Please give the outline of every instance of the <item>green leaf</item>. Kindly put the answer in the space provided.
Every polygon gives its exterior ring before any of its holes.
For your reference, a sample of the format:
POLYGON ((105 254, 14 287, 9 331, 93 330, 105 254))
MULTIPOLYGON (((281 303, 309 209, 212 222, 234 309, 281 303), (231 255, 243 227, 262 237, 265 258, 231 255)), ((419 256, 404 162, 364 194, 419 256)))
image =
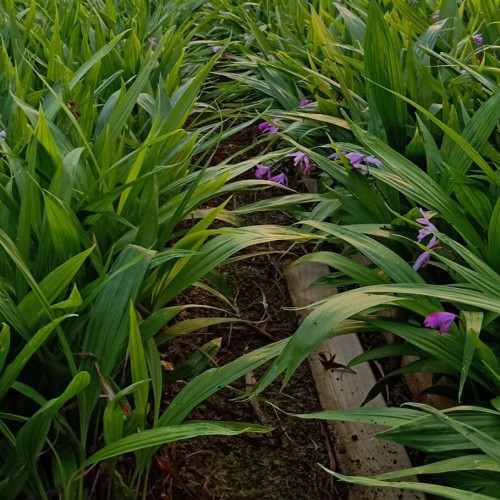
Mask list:
POLYGON ((304 221, 303 224, 317 228, 352 245, 364 255, 381 268, 392 278, 397 282, 410 283, 424 283, 423 278, 416 272, 412 268, 409 264, 396 253, 383 244, 371 238, 352 229, 356 229, 356 226, 342 226, 330 223, 324 223, 313 221, 304 221))
POLYGON ((443 412, 424 405, 414 404, 417 407, 421 407, 426 411, 430 413, 450 428, 461 435, 475 445, 479 449, 496 461, 500 463, 500 441, 491 435, 491 433, 481 430, 474 425, 461 422, 451 417, 443 412))
MULTIPOLYGON (((82 364, 82 368, 93 372, 94 358, 99 364, 101 376, 105 378, 112 376, 122 363, 125 357, 127 342, 129 335, 129 316, 128 312, 130 301, 135 302, 136 298, 149 266, 152 255, 149 251, 140 247, 128 246, 120 254, 111 270, 111 279, 104 284, 94 302, 83 342, 84 349, 93 356, 93 359, 85 358, 82 364)), ((99 394, 101 389, 98 377, 93 377, 91 383, 84 393, 81 404, 81 413, 84 426, 89 424, 92 411, 97 403, 99 394)))
POLYGON ((391 480, 397 478, 423 474, 437 474, 457 471, 480 470, 495 472, 500 472, 500 463, 493 459, 485 455, 465 455, 459 457, 433 462, 427 465, 417 467, 413 467, 403 470, 391 472, 374 476, 375 479, 384 480, 391 480))
MULTIPOLYGON (((129 30, 125 30, 115 37, 107 44, 98 50, 83 64, 79 68, 75 73, 69 83, 68 86, 70 90, 75 87, 92 68, 116 47, 116 46, 129 30)), ((59 104, 50 93, 44 101, 44 107, 45 115, 49 121, 53 121, 59 108, 59 104)))
MULTIPOLYGON (((435 415, 425 415, 411 422, 404 423, 391 429, 379 433, 378 438, 387 439, 394 442, 430 453, 438 453, 456 450, 474 450, 481 449, 465 434, 453 430, 448 424, 441 420, 437 419, 435 415)), ((482 434, 487 434, 495 443, 500 437, 499 429, 500 417, 497 412, 485 411, 481 408, 464 406, 446 410, 446 414, 452 416, 454 421, 482 434)))
POLYGON ((113 373, 124 354, 129 331, 129 305, 131 300, 135 301, 139 289, 146 274, 152 255, 145 249, 134 246, 129 246, 122 251, 111 270, 111 273, 116 273, 122 268, 126 269, 122 272, 116 274, 101 290, 93 306, 83 345, 86 350, 98 358, 102 375, 107 376, 113 373))
POLYGON ((9 325, 3 324, 0 333, 0 373, 1 373, 9 352, 10 342, 10 330, 9 325))
POLYGON ((33 325, 33 320, 36 316, 35 312, 42 307, 40 302, 39 293, 43 294, 49 304, 53 303, 57 298, 68 286, 71 281, 75 276, 87 258, 93 251, 95 247, 92 247, 69 259, 51 272, 38 284, 39 294, 34 290, 27 295, 20 303, 18 307, 19 312, 25 319, 29 325, 33 325))
POLYGON ((393 93, 388 92, 387 88, 399 94, 405 94, 401 61, 401 49, 398 34, 390 28, 387 20, 384 16, 376 1, 372 0, 368 10, 364 60, 367 80, 366 86, 370 110, 369 119, 369 127, 378 137, 385 138, 378 128, 378 121, 382 124, 385 130, 385 134, 391 146, 400 151, 404 148, 406 136, 407 115, 406 104, 393 93))
POLYGON ((297 368, 314 350, 320 343, 335 334, 336 328, 345 320, 368 309, 383 305, 391 305, 396 298, 389 296, 365 294, 361 289, 336 295, 328 299, 314 309, 305 319, 277 359, 265 373, 252 393, 254 395, 259 394, 277 378, 285 370, 284 385, 288 382, 297 368))
POLYGON ((357 356, 350 361, 347 366, 351 368, 359 364, 377 359, 400 356, 411 355, 421 355, 423 351, 408 343, 403 343, 397 344, 384 345, 377 348, 371 349, 357 356))
POLYGON ((492 213, 488 228, 488 263, 496 272, 500 273, 500 197, 496 203, 492 213))
POLYGON ((87 236, 76 216, 63 202, 48 192, 44 192, 45 210, 51 238, 57 255, 60 261, 65 261, 80 252, 82 245, 88 246, 89 244, 87 236))
POLYGON ((458 172, 451 168, 449 169, 453 182, 453 189, 459 202, 470 216, 475 218, 484 230, 487 230, 488 226, 493 210, 489 199, 482 184, 475 182, 469 177, 458 172))
POLYGON ((479 312, 463 311, 461 314, 464 320, 465 330, 465 334, 464 351, 462 367, 460 377, 459 393, 458 398, 460 402, 464 386, 469 373, 469 370, 473 359, 475 348, 475 341, 479 336, 481 330, 483 318, 483 313, 479 312))
POLYGON ((205 371, 199 375, 186 385, 173 400, 159 420, 159 425, 179 425, 193 409, 202 402, 216 392, 226 386, 275 357, 283 350, 289 339, 285 339, 244 355, 232 362, 218 368, 213 368, 205 371))
POLYGON ((64 392, 56 398, 50 400, 41 407, 20 430, 17 437, 16 446, 18 455, 29 468, 34 472, 35 466, 47 436, 52 420, 64 405, 71 399, 81 392, 88 384, 90 380, 90 375, 86 372, 79 372, 68 385, 64 392))
MULTIPOLYGON (((460 135, 460 140, 455 136, 451 137, 460 147, 451 148, 451 153, 446 161, 452 169, 460 173, 465 174, 469 169, 475 159, 469 154, 464 154, 464 147, 468 150, 468 144, 472 147, 479 153, 481 153, 491 135, 497 126, 500 116, 500 91, 497 90, 493 95, 476 110, 460 135)), ((451 178, 446 184, 442 184, 447 192, 454 186, 451 178)), ((477 152, 474 157, 478 157, 477 152)))
POLYGON ((315 419, 333 421, 343 421, 384 426, 395 427, 405 423, 414 421, 422 416, 422 412, 415 410, 404 408, 379 408, 364 407, 341 410, 330 410, 307 414, 294 414, 295 417, 303 419, 315 419))
POLYGON ((19 374, 29 361, 32 356, 36 353, 48 337, 60 323, 69 317, 74 317, 75 315, 68 314, 54 320, 39 330, 27 343, 13 360, 9 363, 0 379, 0 401, 1 401, 16 379, 19 374))
POLYGON ((149 339, 146 344, 146 358, 148 369, 150 375, 154 401, 153 416, 153 427, 156 427, 158 421, 160 409, 162 402, 163 392, 162 367, 160 361, 160 353, 159 353, 154 339, 149 339))
MULTIPOLYGON (((466 155, 481 168, 486 175, 495 186, 500 186, 500 178, 495 173, 488 163, 473 146, 473 145, 458 133, 437 118, 430 112, 420 105, 400 93, 395 93, 399 98, 409 103, 434 123, 449 136, 462 151, 466 155)), ((499 98, 500 91, 496 91, 497 99, 499 98)))
POLYGON ((207 369, 210 363, 212 363, 220 349, 222 338, 216 338, 206 343, 194 352, 184 363, 175 366, 173 370, 163 372, 163 380, 168 384, 178 380, 189 381, 207 369))
POLYGON ((122 402, 126 395, 133 394, 144 387, 148 388, 149 380, 142 380, 132 384, 116 393, 113 398, 109 400, 104 411, 103 420, 103 434, 105 443, 109 444, 116 441, 122 437, 124 428, 125 421, 130 414, 130 409, 126 400, 122 402))
POLYGON ((272 430, 271 428, 253 424, 236 423, 228 422, 194 422, 181 425, 174 425, 147 430, 136 434, 125 437, 103 448, 88 458, 84 463, 84 467, 127 453, 147 448, 154 447, 171 442, 202 436, 219 435, 229 436, 236 435, 246 432, 268 432, 272 430))
MULTIPOLYGON (((176 275, 165 288, 160 291, 155 299, 155 310, 171 300, 211 270, 223 263, 226 259, 244 248, 249 246, 272 241, 298 241, 316 238, 310 234, 289 228, 269 225, 261 225, 259 226, 249 226, 245 228, 230 228, 223 230, 224 234, 217 236, 201 247, 197 255, 191 258, 183 273, 176 275)), ((218 231, 207 231, 208 235, 217 234, 218 231)))
POLYGON ((460 206, 448 196, 444 190, 418 167, 403 156, 399 154, 370 133, 364 131, 357 125, 351 124, 352 130, 361 143, 370 149, 376 157, 383 161, 383 167, 379 169, 372 169, 370 172, 376 179, 388 184, 419 204, 427 210, 434 210, 451 223, 460 234, 468 241, 470 246, 475 247, 481 251, 484 247, 484 241, 475 228, 469 221, 460 206))
MULTIPOLYGON (((145 355, 134 306, 132 302, 130 302, 129 312, 130 322, 129 352, 131 368, 132 382, 135 383, 149 379, 145 355)), ((148 403, 149 385, 143 385, 135 391, 134 395, 135 407, 135 411, 142 418, 146 417, 148 403)))
POLYGON ((323 467, 323 469, 338 479, 350 483, 371 487, 383 487, 399 489, 406 489, 412 491, 419 491, 435 495, 439 498, 444 498, 454 500, 491 500, 490 496, 480 494, 440 485, 436 485, 414 481, 388 482, 375 479, 356 476, 346 476, 329 470, 323 467))

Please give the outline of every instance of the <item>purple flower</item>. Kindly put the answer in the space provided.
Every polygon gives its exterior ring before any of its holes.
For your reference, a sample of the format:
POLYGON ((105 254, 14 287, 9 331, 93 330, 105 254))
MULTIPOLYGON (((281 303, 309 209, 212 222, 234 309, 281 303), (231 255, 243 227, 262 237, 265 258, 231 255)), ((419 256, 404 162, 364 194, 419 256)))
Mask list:
MULTIPOLYGON (((416 222, 420 223, 424 227, 419 230, 417 237, 417 240, 420 244, 426 236, 432 235, 432 236, 427 245, 427 249, 431 250, 437 247, 439 243, 436 236, 432 234, 439 231, 437 228, 430 220, 432 214, 423 210, 422 207, 418 209, 422 216, 421 218, 417 218, 416 222)), ((421 253, 414 263, 413 268, 416 271, 428 263, 431 257, 431 253, 429 251, 425 251, 421 253)))
POLYGON ((284 185, 284 186, 288 186, 288 179, 286 175, 287 174, 281 173, 272 177, 269 177, 269 181, 284 185))
POLYGON ((437 22, 438 21, 440 20, 440 10, 438 10, 434 13, 433 18, 433 20, 437 22))
POLYGON ((439 333, 442 334, 448 333, 454 321, 457 317, 457 315, 452 313, 444 312, 435 312, 430 314, 425 317, 424 322, 424 327, 435 329, 439 329, 439 333))
MULTIPOLYGON (((425 252, 421 253, 414 263, 413 268, 416 271, 428 263, 431 257, 431 253, 427 251, 423 251, 425 252)), ((437 236, 433 236, 427 246, 428 249, 431 250, 437 247, 439 242, 438 241, 436 237, 437 236)))
POLYGON ((153 48, 155 48, 156 47, 158 42, 156 37, 150 37, 149 39, 148 37, 147 43, 153 48))
MULTIPOLYGON (((361 153, 353 152, 347 153, 343 152, 344 156, 348 159, 352 166, 358 170, 361 174, 366 175, 369 171, 363 167, 371 165, 378 167, 382 166, 382 162, 373 156, 366 156, 361 153)), ((338 153, 335 153, 331 155, 330 154, 329 158, 335 160, 339 159, 338 153)))
POLYGON ((307 100, 301 100, 299 104, 299 107, 303 108, 306 107, 314 102, 314 101, 305 99, 307 100))
POLYGON ((431 257, 431 255, 429 252, 425 251, 417 258, 413 266, 413 268, 416 272, 421 267, 426 265, 429 261, 431 257))
POLYGON ((259 130, 263 133, 267 133, 270 136, 277 134, 279 131, 278 127, 277 127, 275 122, 269 123, 271 122, 264 122, 258 125, 259 130))
POLYGON ((363 164, 366 157, 363 154, 354 152, 351 152, 344 155, 349 161, 353 166, 358 166, 363 164))
POLYGON ((6 130, 1 130, 0 133, 0 137, 3 138, 7 137, 7 133, 6 130))
POLYGON ((256 168, 255 175, 257 179, 269 178, 271 169, 271 167, 260 164, 258 164, 256 168))
POLYGON ((424 228, 420 229, 418 233, 417 241, 420 243, 427 236, 433 232, 439 232, 435 225, 430 222, 430 212, 425 212, 423 209, 419 208, 420 213, 422 214, 422 218, 416 219, 416 223, 417 222, 424 226, 424 228))
POLYGON ((244 41, 246 42, 250 41, 251 37, 252 36, 248 34, 244 34, 243 37, 244 41))
POLYGON ((215 54, 219 52, 223 47, 219 45, 214 45, 212 51, 213 49, 213 53, 215 53, 215 54))
POLYGON ((472 38, 477 47, 481 47, 483 44, 483 36, 480 34, 476 34, 472 36, 472 38))
POLYGON ((302 152, 297 152, 291 154, 285 155, 288 157, 293 157, 294 159, 294 166, 299 167, 303 169, 305 175, 308 175, 310 173, 311 167, 310 161, 306 154, 302 152))

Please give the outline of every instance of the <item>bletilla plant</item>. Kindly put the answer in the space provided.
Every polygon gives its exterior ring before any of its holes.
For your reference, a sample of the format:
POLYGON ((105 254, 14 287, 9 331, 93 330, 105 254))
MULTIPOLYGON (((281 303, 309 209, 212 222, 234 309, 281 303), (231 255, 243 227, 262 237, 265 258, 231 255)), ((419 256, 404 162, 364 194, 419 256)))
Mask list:
MULTIPOLYGON (((0 498, 72 499, 145 496, 152 458, 161 444, 196 436, 269 431, 266 427, 230 422, 184 422, 191 410, 216 391, 276 356, 285 343, 252 353, 214 372, 207 362, 195 368, 194 377, 165 410, 163 403, 163 380, 159 349, 174 336, 189 334, 193 327, 179 319, 169 336, 160 335, 166 325, 191 304, 171 304, 181 293, 246 247, 281 239, 295 241, 308 237, 304 231, 273 226, 238 227, 239 217, 229 215, 224 202, 205 208, 212 198, 226 197, 231 190, 252 187, 254 181, 232 181, 255 166, 259 159, 219 165, 202 164, 213 146, 242 128, 221 122, 219 115, 210 113, 200 94, 220 56, 214 54, 207 63, 203 47, 190 44, 197 31, 194 12, 201 7, 199 1, 154 3, 146 9, 134 1, 132 11, 114 8, 114 3, 79 3, 75 9, 52 2, 20 2, 5 2, 0 5, 0 118, 4 129, 0 133, 0 397, 0 498), (124 453, 134 453, 134 465, 120 474, 116 464, 124 453), (107 473, 94 475, 94 466, 105 460, 107 473), (228 227, 211 228, 216 219, 229 221, 228 227), (186 229, 185 220, 196 221, 186 229)), ((212 318, 198 322, 200 327, 213 324, 212 318)), ((273 180, 286 184, 286 177, 277 175, 273 180)), ((240 318, 224 317, 220 321, 234 321, 240 318)))
MULTIPOLYGON (((497 497, 500 484, 500 341, 500 215, 497 130, 500 111, 498 60, 498 13, 493 2, 331 2, 302 0, 253 2, 206 1, 128 2, 126 10, 117 2, 0 1, 0 498, 146 498, 151 461, 160 445, 189 437, 269 431, 268 427, 234 422, 185 422, 192 410, 212 394, 265 363, 271 363, 253 392, 258 395, 282 373, 286 384, 309 354, 326 338, 359 330, 395 333, 403 342, 361 355, 348 366, 391 355, 412 354, 416 361, 383 377, 366 396, 367 401, 381 391, 389 380, 411 370, 446 375, 447 385, 428 389, 445 392, 463 405, 443 411, 416 404, 409 408, 365 408, 324 412, 306 417, 380 424, 388 428, 378 436, 423 451, 427 461, 421 467, 364 478, 337 475, 341 480, 379 487, 419 489, 434 496, 458 499, 497 497), (174 303, 183 291, 205 279, 204 289, 221 296, 213 271, 244 249, 276 240, 327 242, 329 246, 300 258, 302 262, 320 262, 333 270, 321 283, 344 291, 316 305, 292 338, 273 343, 214 369, 207 360, 166 408, 164 404, 160 348, 174 336, 190 334, 192 326, 177 315, 192 305, 174 303), (318 193, 277 195, 231 212, 223 200, 234 190, 289 183, 286 172, 315 178, 318 193), (234 134, 253 127, 260 131, 255 143, 260 155, 236 163, 234 157, 214 166, 214 148, 234 134), (238 214, 270 209, 289 210, 303 229, 262 225, 242 228, 238 214), (128 474, 118 467, 124 453, 134 455, 128 474), (394 480, 425 473, 420 482, 394 480), (392 320, 376 313, 387 310, 397 312, 392 320), (366 266, 350 258, 362 253, 366 266)), ((200 319, 200 328, 238 317, 200 319)))
MULTIPOLYGON (((345 333, 344 324, 353 315, 371 331, 391 332, 403 339, 404 345, 386 346, 353 360, 349 366, 388 355, 413 354, 416 361, 384 377, 367 395, 367 400, 377 394, 392 377, 420 370, 446 376, 447 385, 428 388, 465 404, 442 412, 422 405, 406 408, 342 410, 307 417, 381 424, 389 428, 379 436, 426 452, 428 462, 421 467, 364 478, 335 475, 342 480, 377 487, 419 489, 438 498, 496 498, 500 481, 500 437, 497 430, 500 420, 500 374, 498 328, 500 273, 500 215, 497 130, 500 112, 498 57, 494 44, 499 40, 497 8, 490 2, 442 2, 431 5, 402 2, 268 2, 265 8, 254 7, 250 16, 239 6, 224 5, 227 17, 239 18, 242 32, 252 32, 255 41, 251 51, 234 54, 234 65, 223 75, 233 81, 221 87, 221 95, 236 100, 251 93, 267 121, 260 131, 267 132, 278 123, 280 134, 269 144, 293 148, 275 152, 281 157, 299 150, 317 167, 314 176, 320 193, 302 195, 319 203, 307 213, 296 197, 282 196, 271 205, 289 209, 303 226, 330 242, 329 251, 317 251, 299 259, 303 262, 319 262, 331 267, 331 274, 321 279, 321 286, 334 286, 348 290, 317 304, 254 389, 257 395, 282 373, 286 383, 314 348, 331 335, 345 333), (381 319, 376 312, 390 307, 398 320, 381 319), (419 473, 425 474, 420 483, 395 480, 419 473), (366 266, 350 259, 356 253, 363 254, 366 266), (333 146, 336 152, 330 159, 322 152, 333 146), (314 106, 300 99, 314 95, 314 106)), ((271 203, 252 204, 253 209, 266 209, 271 203)))

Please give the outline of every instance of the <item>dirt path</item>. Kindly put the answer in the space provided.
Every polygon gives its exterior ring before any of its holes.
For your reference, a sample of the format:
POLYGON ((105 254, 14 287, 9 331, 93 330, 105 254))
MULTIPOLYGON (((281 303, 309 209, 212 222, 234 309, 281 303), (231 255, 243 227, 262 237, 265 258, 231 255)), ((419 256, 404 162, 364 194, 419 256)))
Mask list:
MULTIPOLYGON (((332 461, 332 444, 323 423, 316 421, 302 421, 289 417, 274 406, 291 413, 306 413, 320 410, 317 394, 306 363, 297 372, 290 384, 282 391, 280 382, 274 384, 263 394, 267 401, 235 401, 239 391, 247 391, 261 371, 250 375, 234 384, 232 390, 226 389, 213 396, 194 411, 191 418, 248 422, 272 426, 275 431, 266 435, 245 435, 231 438, 217 437, 203 438, 180 442, 163 448, 157 458, 151 484, 151 498, 175 500, 188 499, 267 500, 295 499, 322 500, 342 498, 330 478, 318 467, 318 463, 334 468, 332 461)), ((295 313, 284 309, 292 305, 282 273, 284 261, 305 253, 300 247, 290 249, 289 243, 275 243, 257 248, 277 252, 239 261, 224 267, 221 271, 232 292, 234 303, 242 319, 253 321, 259 328, 277 340, 293 335, 297 325, 295 313)), ((222 337, 222 347, 216 359, 217 365, 222 365, 250 351, 266 345, 270 342, 261 332, 244 324, 228 325, 224 324, 188 338, 168 343, 165 356, 173 361, 184 359, 200 345, 216 337, 222 337)), ((245 224, 273 224, 290 225, 295 221, 281 211, 246 215, 245 224)), ((228 308, 200 289, 191 289, 179 299, 179 303, 199 303, 228 308)), ((253 131, 222 146, 217 161, 253 142, 253 131)), ((239 193, 235 195, 233 208, 278 194, 275 189, 257 193, 239 193)), ((167 390, 166 399, 171 400, 180 387, 174 386, 167 390)), ((210 310, 194 310, 189 314, 214 315, 210 310)))

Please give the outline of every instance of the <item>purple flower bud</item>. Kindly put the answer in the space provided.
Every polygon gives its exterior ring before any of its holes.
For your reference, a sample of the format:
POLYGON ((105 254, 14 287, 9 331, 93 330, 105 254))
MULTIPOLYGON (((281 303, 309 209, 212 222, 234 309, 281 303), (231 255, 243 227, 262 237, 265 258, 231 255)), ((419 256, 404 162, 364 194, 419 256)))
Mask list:
POLYGON ((439 333, 442 334, 448 333, 454 321, 457 317, 457 314, 449 313, 444 311, 442 312, 435 312, 430 314, 425 317, 424 322, 424 327, 435 329, 439 329, 439 333))
POLYGON ((429 252, 425 251, 426 252, 421 253, 414 263, 413 268, 417 272, 421 267, 426 265, 429 261, 431 257, 431 255, 429 252))
POLYGON ((299 167, 303 169, 305 175, 309 174, 311 169, 311 165, 310 161, 308 157, 305 153, 301 152, 298 152, 286 155, 288 157, 293 157, 294 159, 294 166, 299 167))
POLYGON ((284 185, 284 186, 288 186, 288 180, 287 176, 283 173, 281 173, 277 175, 269 178, 269 181, 284 185))
MULTIPOLYGON (((424 251, 416 260, 413 266, 413 270, 417 271, 428 263, 431 257, 431 253, 427 251, 424 251)), ((436 236, 433 236, 427 246, 428 250, 432 250, 437 247, 439 242, 438 241, 436 236)))
POLYGON ((0 137, 3 138, 7 137, 7 133, 6 130, 1 130, 0 133, 0 137))
POLYGON ((371 165, 375 165, 373 166, 380 167, 382 164, 382 162, 375 157, 373 156, 369 156, 365 158, 366 164, 371 165))
MULTIPOLYGON (((362 174, 367 176, 368 170, 364 166, 372 165, 378 167, 382 166, 382 162, 373 156, 366 156, 361 153, 355 152, 351 152, 347 153, 343 151, 344 156, 348 159, 352 166, 362 174)), ((330 154, 329 158, 335 160, 339 159, 338 153, 335 153, 331 155, 330 154)))
POLYGON ((417 240, 420 243, 425 237, 434 232, 438 232, 437 228, 430 220, 430 213, 423 210, 424 209, 418 208, 423 217, 416 219, 416 223, 417 222, 424 226, 424 228, 420 229, 418 233, 417 240))
POLYGON ((366 157, 363 154, 354 152, 350 152, 350 153, 345 154, 345 156, 353 166, 357 166, 361 165, 364 161, 366 157))
POLYGON ((223 47, 219 45, 214 45, 212 51, 213 49, 213 53, 215 53, 215 54, 219 52, 223 47))
POLYGON ((279 131, 278 127, 277 127, 275 122, 271 123, 267 122, 262 123, 258 125, 259 130, 263 133, 267 133, 270 136, 277 134, 279 131))
POLYGON ((156 47, 158 42, 156 37, 150 37, 149 39, 148 37, 147 43, 153 48, 155 48, 156 47))
POLYGON ((246 42, 250 41, 251 37, 252 36, 248 34, 244 34, 243 37, 244 41, 246 42))
POLYGON ((255 176, 258 179, 269 178, 270 175, 271 167, 260 164, 259 163, 256 167, 255 176))
POLYGON ((440 20, 440 10, 438 10, 434 13, 433 18, 433 20, 437 22, 438 21, 440 20))
POLYGON ((303 108, 306 107, 314 102, 315 101, 309 100, 301 100, 299 104, 299 107, 303 108))
POLYGON ((480 34, 476 34, 472 36, 472 38, 477 47, 481 47, 483 44, 483 36, 480 34))

